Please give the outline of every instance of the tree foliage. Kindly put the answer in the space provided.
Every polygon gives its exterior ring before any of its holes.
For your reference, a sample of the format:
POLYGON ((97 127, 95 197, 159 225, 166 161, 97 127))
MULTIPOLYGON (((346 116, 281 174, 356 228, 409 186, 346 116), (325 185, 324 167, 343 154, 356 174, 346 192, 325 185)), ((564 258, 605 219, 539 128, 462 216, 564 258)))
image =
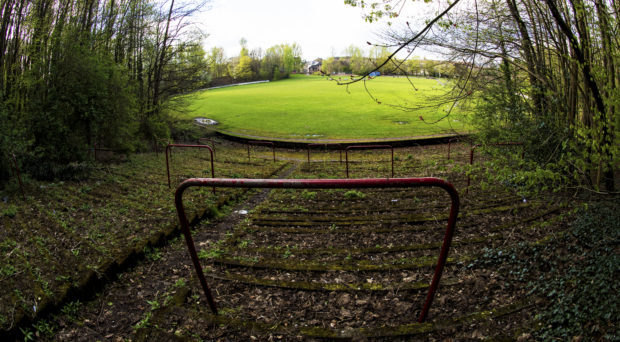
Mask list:
POLYGON ((87 150, 97 142, 100 146, 126 150, 140 148, 154 136, 168 134, 162 122, 162 105, 176 94, 187 92, 204 85, 204 52, 200 46, 200 35, 190 35, 188 18, 203 5, 204 1, 190 3, 172 0, 155 3, 145 0, 1 0, 0 5, 0 128, 3 142, 0 146, 0 176, 6 176, 8 166, 7 155, 17 153, 24 167, 33 175, 44 178, 67 177, 74 173, 71 169, 80 169, 88 156, 87 150))
MULTIPOLYGON (((552 170, 581 187, 599 191, 604 188, 614 192, 614 171, 619 165, 618 123, 619 73, 618 2, 601 0, 496 0, 482 1, 472 0, 456 6, 459 1, 442 3, 442 11, 431 20, 427 18, 423 29, 417 30, 408 23, 402 30, 393 29, 385 46, 397 46, 399 50, 412 51, 419 47, 441 53, 452 63, 453 73, 459 77, 453 90, 452 99, 461 103, 468 101, 474 102, 479 110, 474 118, 479 130, 478 138, 483 142, 514 140, 524 142, 527 147, 527 157, 536 163, 538 169, 552 170)), ((406 1, 383 1, 381 5, 360 1, 346 1, 370 9, 368 15, 375 19, 385 15, 393 17, 403 13, 406 1)), ((399 65, 406 68, 408 64, 398 60, 393 53, 385 65, 399 65)))

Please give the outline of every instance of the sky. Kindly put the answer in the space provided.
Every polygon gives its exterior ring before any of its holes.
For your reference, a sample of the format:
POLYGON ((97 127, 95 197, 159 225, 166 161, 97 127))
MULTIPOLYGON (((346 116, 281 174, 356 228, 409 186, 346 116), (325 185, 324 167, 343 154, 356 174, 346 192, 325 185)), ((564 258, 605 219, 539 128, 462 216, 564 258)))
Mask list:
POLYGON ((378 35, 386 29, 386 22, 368 23, 364 21, 361 8, 344 5, 344 0, 212 0, 208 9, 194 18, 208 35, 204 43, 205 50, 215 46, 223 48, 228 58, 239 54, 241 37, 246 39, 248 49, 261 48, 265 50, 274 45, 286 43, 296 43, 301 46, 303 59, 309 61, 319 57, 342 56, 345 49, 352 44, 363 49, 368 49, 367 41, 375 43, 380 41, 378 35))

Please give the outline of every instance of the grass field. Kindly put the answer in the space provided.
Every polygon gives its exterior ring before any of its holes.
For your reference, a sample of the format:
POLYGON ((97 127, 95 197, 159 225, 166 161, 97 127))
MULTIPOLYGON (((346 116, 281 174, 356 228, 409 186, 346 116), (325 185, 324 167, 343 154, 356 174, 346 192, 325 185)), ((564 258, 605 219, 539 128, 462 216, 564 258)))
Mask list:
POLYGON ((200 91, 189 96, 189 105, 186 111, 176 114, 182 118, 206 117, 216 120, 220 123, 216 128, 236 135, 266 137, 293 140, 342 140, 403 138, 467 132, 468 127, 464 113, 457 106, 448 117, 435 123, 439 119, 445 116, 450 104, 437 107, 433 99, 447 90, 445 80, 413 78, 416 91, 405 78, 380 77, 367 81, 367 89, 383 104, 378 104, 368 95, 362 82, 345 87, 319 76, 300 75, 282 81, 200 91), (428 108, 412 111, 405 111, 391 105, 428 108))

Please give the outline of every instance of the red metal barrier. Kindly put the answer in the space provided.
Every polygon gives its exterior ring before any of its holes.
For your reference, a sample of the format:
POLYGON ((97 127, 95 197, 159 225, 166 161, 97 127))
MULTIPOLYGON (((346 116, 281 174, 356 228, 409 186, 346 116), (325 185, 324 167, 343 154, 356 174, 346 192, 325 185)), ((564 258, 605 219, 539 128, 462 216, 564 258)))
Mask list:
POLYGON ((391 176, 394 177, 394 151, 392 146, 390 145, 356 145, 354 146, 347 146, 345 149, 346 177, 349 178, 348 151, 351 149, 387 149, 387 148, 391 149, 391 176))
MULTIPOLYGON (((470 154, 470 166, 473 165, 474 157, 474 153, 477 148, 483 146, 521 146, 525 145, 521 142, 499 142, 501 143, 496 143, 485 145, 478 144, 471 147, 470 154)), ((465 194, 468 194, 469 187, 470 185, 471 175, 468 175, 467 184, 465 194)), ((524 150, 522 150, 521 158, 523 159, 524 157, 524 150)))
POLYGON ((457 142, 461 139, 457 138, 452 138, 448 140, 448 154, 447 159, 450 160, 451 144, 453 142, 457 142))
POLYGON ((97 151, 98 151, 117 152, 121 150, 117 149, 115 149, 99 147, 97 143, 94 143, 92 148, 88 148, 90 149, 88 150, 93 152, 93 156, 95 161, 97 160, 97 151))
POLYGON ((250 144, 255 145, 261 145, 270 146, 272 147, 273 157, 273 161, 276 162, 275 149, 275 145, 273 142, 267 141, 248 141, 247 144, 248 161, 250 161, 250 144))
POLYGON ((330 145, 334 146, 338 146, 339 156, 340 163, 342 163, 342 149, 340 144, 332 144, 322 143, 324 144, 316 143, 310 143, 312 144, 307 144, 307 160, 309 164, 310 162, 310 147, 313 146, 323 146, 327 151, 327 146, 330 145))
POLYGON ((205 278, 196 250, 183 204, 183 192, 190 187, 199 187, 206 186, 244 188, 315 189, 329 189, 342 188, 346 189, 361 188, 388 188, 411 187, 438 187, 447 191, 451 199, 451 205, 449 218, 434 274, 428 291, 426 299, 418 320, 420 322, 425 321, 441 278, 454 232, 459 209, 459 195, 453 185, 441 179, 430 178, 362 179, 221 179, 195 178, 186 180, 179 185, 175 194, 175 202, 182 231, 185 237, 186 243, 198 277, 212 312, 217 315, 217 307, 205 278))
MULTIPOLYGON (((169 155, 172 147, 195 148, 204 148, 208 149, 210 153, 210 157, 212 178, 215 178, 214 173, 214 155, 212 150, 210 146, 204 145, 196 145, 174 144, 168 144, 166 147, 166 162, 167 172, 168 184, 169 188, 171 187, 169 167, 169 155)), ((215 191, 215 187, 213 190, 215 191)))
POLYGON ((26 200, 24 189, 18 164, 16 158, 15 154, 12 153, 11 155, 13 163, 11 166, 12 172, 17 176, 23 200, 26 200))
POLYGON ((198 144, 203 144, 203 142, 210 142, 211 144, 212 149, 215 157, 216 153, 215 141, 213 139, 209 138, 199 138, 198 140, 198 144))
POLYGON ((166 145, 168 144, 168 142, 162 139, 159 139, 155 137, 153 139, 154 148, 156 155, 157 158, 159 154, 158 143, 159 142, 161 142, 166 145))

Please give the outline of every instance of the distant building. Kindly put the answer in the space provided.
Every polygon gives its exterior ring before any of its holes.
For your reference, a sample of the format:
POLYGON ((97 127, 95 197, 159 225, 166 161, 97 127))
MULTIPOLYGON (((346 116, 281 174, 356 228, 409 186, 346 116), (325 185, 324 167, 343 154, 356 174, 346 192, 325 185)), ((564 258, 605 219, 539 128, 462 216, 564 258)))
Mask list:
POLYGON ((305 71, 307 74, 311 74, 317 72, 321 69, 322 63, 322 59, 320 58, 306 64, 305 71))

